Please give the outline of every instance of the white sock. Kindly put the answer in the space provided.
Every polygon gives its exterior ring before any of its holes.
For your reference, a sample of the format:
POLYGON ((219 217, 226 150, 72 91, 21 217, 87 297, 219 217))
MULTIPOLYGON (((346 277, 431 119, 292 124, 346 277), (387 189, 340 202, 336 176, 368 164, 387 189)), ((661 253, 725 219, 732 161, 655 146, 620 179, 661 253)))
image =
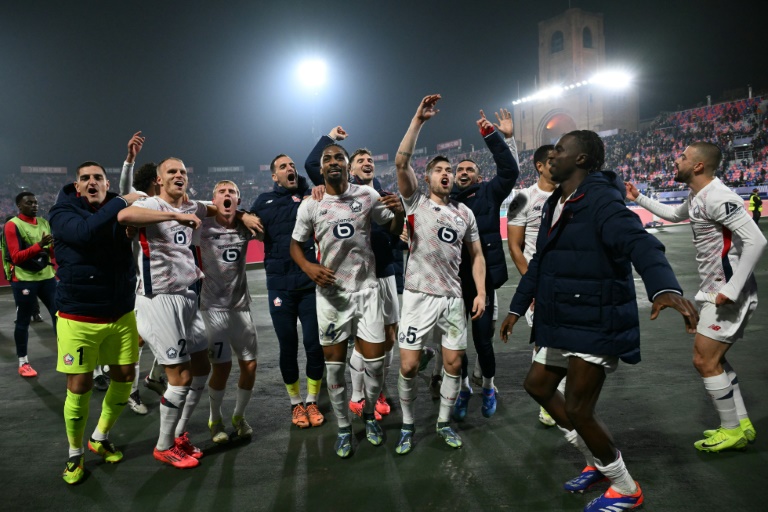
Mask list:
POLYGON ((586 466, 595 467, 595 458, 575 429, 570 431, 558 426, 558 427, 564 434, 566 441, 577 449, 585 458, 586 466))
POLYGON ((253 389, 244 389, 239 387, 237 388, 235 410, 234 408, 233 416, 238 417, 243 417, 245 409, 250 400, 253 393, 253 389))
POLYGON ((94 430, 91 436, 91 438, 97 441, 104 441, 108 439, 108 433, 104 433, 99 430, 97 426, 94 430))
POLYGON ((156 358, 153 361, 152 366, 149 373, 149 378, 152 380, 158 381, 162 379, 163 371, 162 365, 159 364, 156 358))
POLYGON ((210 423, 216 423, 222 419, 222 406, 226 389, 217 390, 209 386, 208 389, 210 409, 209 420, 210 423))
POLYGON ((351 400, 357 402, 364 398, 364 378, 365 364, 364 359, 357 349, 353 349, 349 362, 352 391, 351 400))
POLYGON ((178 422, 181 410, 184 406, 189 389, 189 386, 174 386, 169 384, 161 400, 160 415, 160 429, 158 441, 156 446, 158 450, 162 451, 171 448, 175 442, 175 427, 178 422))
POLYGON ((460 378, 460 387, 461 391, 467 391, 471 393, 473 392, 471 385, 469 381, 469 376, 465 376, 467 377, 460 378))
POLYGON ((342 362, 334 362, 326 361, 326 380, 330 401, 335 415, 337 419, 339 428, 350 427, 350 422, 348 412, 345 376, 344 372, 346 364, 342 362))
POLYGON ((186 426, 202 396, 206 389, 208 376, 193 376, 191 385, 187 394, 185 404, 175 430, 176 437, 180 437, 186 430, 186 426))
POLYGON ((93 377, 95 378, 99 376, 103 375, 102 367, 99 365, 97 365, 94 369, 93 373, 93 377))
POLYGON ((76 448, 74 449, 70 447, 69 450, 69 458, 70 458, 83 455, 84 451, 84 447, 76 448))
MULTIPOLYGON (((28 356, 24 356, 19 358, 19 367, 23 366, 23 364, 28 364, 28 356)), ((82 454, 82 451, 81 452, 82 454)))
POLYGON ((732 429, 740 426, 734 398, 733 388, 727 374, 724 371, 722 374, 712 377, 702 378, 705 388, 711 399, 720 418, 721 427, 727 429, 732 429))
POLYGON ((727 361, 724 361, 722 365, 731 383, 733 391, 733 396, 738 418, 739 420, 748 418, 748 414, 744 402, 741 392, 737 375, 731 366, 727 361))
POLYGON ((617 452, 617 457, 615 461, 604 467, 602 463, 599 459, 595 459, 595 467, 612 482, 611 486, 618 492, 624 495, 631 495, 637 492, 637 486, 626 468, 620 452, 617 452))
POLYGON ((394 351, 393 349, 385 353, 384 360, 384 367, 383 380, 381 390, 381 395, 388 396, 388 392, 387 387, 386 380, 388 376, 393 359, 394 355, 394 351))
POLYGON ((417 398, 416 387, 416 379, 404 377, 400 372, 398 379, 398 393, 402 412, 403 424, 414 425, 414 402, 417 398))
POLYGON ((385 356, 374 359, 364 359, 365 370, 364 375, 365 393, 366 401, 364 409, 365 413, 373 414, 375 405, 378 399, 381 389, 384 376, 384 364, 385 356))
POLYGON ((131 391, 131 395, 138 390, 138 388, 140 377, 140 363, 141 355, 143 350, 143 346, 139 348, 138 357, 137 361, 135 365, 135 376, 132 384, 131 391))
POLYGON ((494 377, 490 377, 490 378, 486 377, 482 377, 482 387, 485 389, 490 390, 494 388, 494 377))
POLYGON ((457 375, 452 375, 444 371, 440 391, 440 404, 437 423, 449 422, 451 412, 454 406, 459 392, 461 377, 457 375))

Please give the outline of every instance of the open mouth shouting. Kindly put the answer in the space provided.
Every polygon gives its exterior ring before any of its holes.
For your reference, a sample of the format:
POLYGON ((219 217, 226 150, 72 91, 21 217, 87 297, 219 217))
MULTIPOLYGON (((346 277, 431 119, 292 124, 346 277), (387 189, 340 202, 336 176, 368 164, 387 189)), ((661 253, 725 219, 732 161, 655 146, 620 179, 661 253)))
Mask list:
POLYGON ((459 185, 463 187, 469 185, 471 181, 470 175, 466 174, 461 174, 457 179, 459 185))
POLYGON ((286 174, 287 185, 288 183, 289 187, 294 187, 297 183, 297 174, 294 172, 290 172, 286 174))
POLYGON ((447 177, 443 177, 440 181, 441 186, 444 188, 448 188, 450 184, 450 179, 447 177))
POLYGON ((232 205, 232 200, 228 198, 223 201, 223 205, 225 209, 229 209, 232 205))

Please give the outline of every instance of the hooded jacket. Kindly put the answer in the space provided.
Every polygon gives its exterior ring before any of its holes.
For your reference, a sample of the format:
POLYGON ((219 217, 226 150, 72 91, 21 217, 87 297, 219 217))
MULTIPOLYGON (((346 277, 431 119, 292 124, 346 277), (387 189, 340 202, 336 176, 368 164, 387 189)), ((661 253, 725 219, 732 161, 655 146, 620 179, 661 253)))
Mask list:
POLYGON ((632 269, 633 265, 642 278, 650 300, 665 291, 683 293, 664 254, 664 246, 654 237, 645 231, 638 217, 625 206, 623 182, 612 171, 600 171, 589 174, 565 203, 558 221, 552 226, 552 215, 563 191, 558 187, 543 207, 542 221, 537 241, 537 250, 511 301, 510 313, 522 316, 535 298, 535 313, 531 341, 541 346, 597 355, 619 356, 624 361, 633 364, 640 361, 640 338, 637 305, 632 269))
POLYGON ((49 219, 54 239, 54 251, 59 267, 57 273, 59 280, 56 292, 56 306, 60 314, 87 321, 96 319, 113 322, 134 309, 136 276, 130 240, 125 233, 125 228, 117 222, 117 213, 129 205, 123 198, 109 191, 105 200, 99 208, 95 209, 85 199, 78 196, 74 184, 68 184, 59 193, 55 203, 50 212, 49 219))

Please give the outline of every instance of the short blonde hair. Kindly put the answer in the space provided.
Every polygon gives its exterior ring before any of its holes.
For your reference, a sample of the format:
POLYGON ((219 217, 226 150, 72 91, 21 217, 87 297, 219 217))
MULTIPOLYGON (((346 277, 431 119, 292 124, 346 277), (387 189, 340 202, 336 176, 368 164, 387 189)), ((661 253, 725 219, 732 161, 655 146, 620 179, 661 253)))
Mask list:
POLYGON ((222 180, 215 184, 213 191, 213 194, 215 197, 216 191, 220 185, 225 184, 231 184, 236 189, 238 199, 240 196, 240 192, 238 187, 236 183, 230 180, 222 180))

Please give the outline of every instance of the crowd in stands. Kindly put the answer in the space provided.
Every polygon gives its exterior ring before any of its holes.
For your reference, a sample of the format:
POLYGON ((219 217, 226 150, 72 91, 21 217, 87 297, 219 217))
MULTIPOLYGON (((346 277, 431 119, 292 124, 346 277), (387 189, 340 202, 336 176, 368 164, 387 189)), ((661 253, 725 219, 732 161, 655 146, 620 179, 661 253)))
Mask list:
MULTIPOLYGON (((682 190, 687 186, 674 182, 673 161, 690 143, 701 140, 715 143, 723 149, 724 161, 719 177, 730 187, 753 186, 766 183, 768 168, 768 116, 758 108, 763 99, 759 97, 669 113, 662 113, 644 130, 603 137, 607 153, 604 169, 612 169, 624 177, 657 191, 682 190), (748 143, 740 147, 733 143, 743 143, 748 143)), ((6 174, 1 177, 4 192, 0 197, 1 220, 18 212, 13 199, 22 190, 31 190, 36 194, 42 215, 46 215, 63 183, 74 181, 74 175, 6 174)), ((269 171, 243 172, 240 176, 198 172, 190 175, 191 195, 197 199, 207 199, 219 179, 231 179, 240 185, 243 207, 249 206, 258 195, 272 189, 273 183, 269 171)), ((453 150, 448 156, 454 163, 468 157, 477 163, 482 172, 493 169, 493 161, 488 149, 484 148, 470 152, 453 150)), ((515 188, 526 188, 538 180, 532 161, 533 150, 520 151, 520 176, 515 188)), ((385 190, 395 191, 397 187, 394 165, 378 164, 377 175, 385 190)), ((420 183, 423 183, 425 168, 431 156, 414 157, 412 162, 420 183)), ((110 178, 113 191, 117 192, 118 180, 113 174, 110 178)))

